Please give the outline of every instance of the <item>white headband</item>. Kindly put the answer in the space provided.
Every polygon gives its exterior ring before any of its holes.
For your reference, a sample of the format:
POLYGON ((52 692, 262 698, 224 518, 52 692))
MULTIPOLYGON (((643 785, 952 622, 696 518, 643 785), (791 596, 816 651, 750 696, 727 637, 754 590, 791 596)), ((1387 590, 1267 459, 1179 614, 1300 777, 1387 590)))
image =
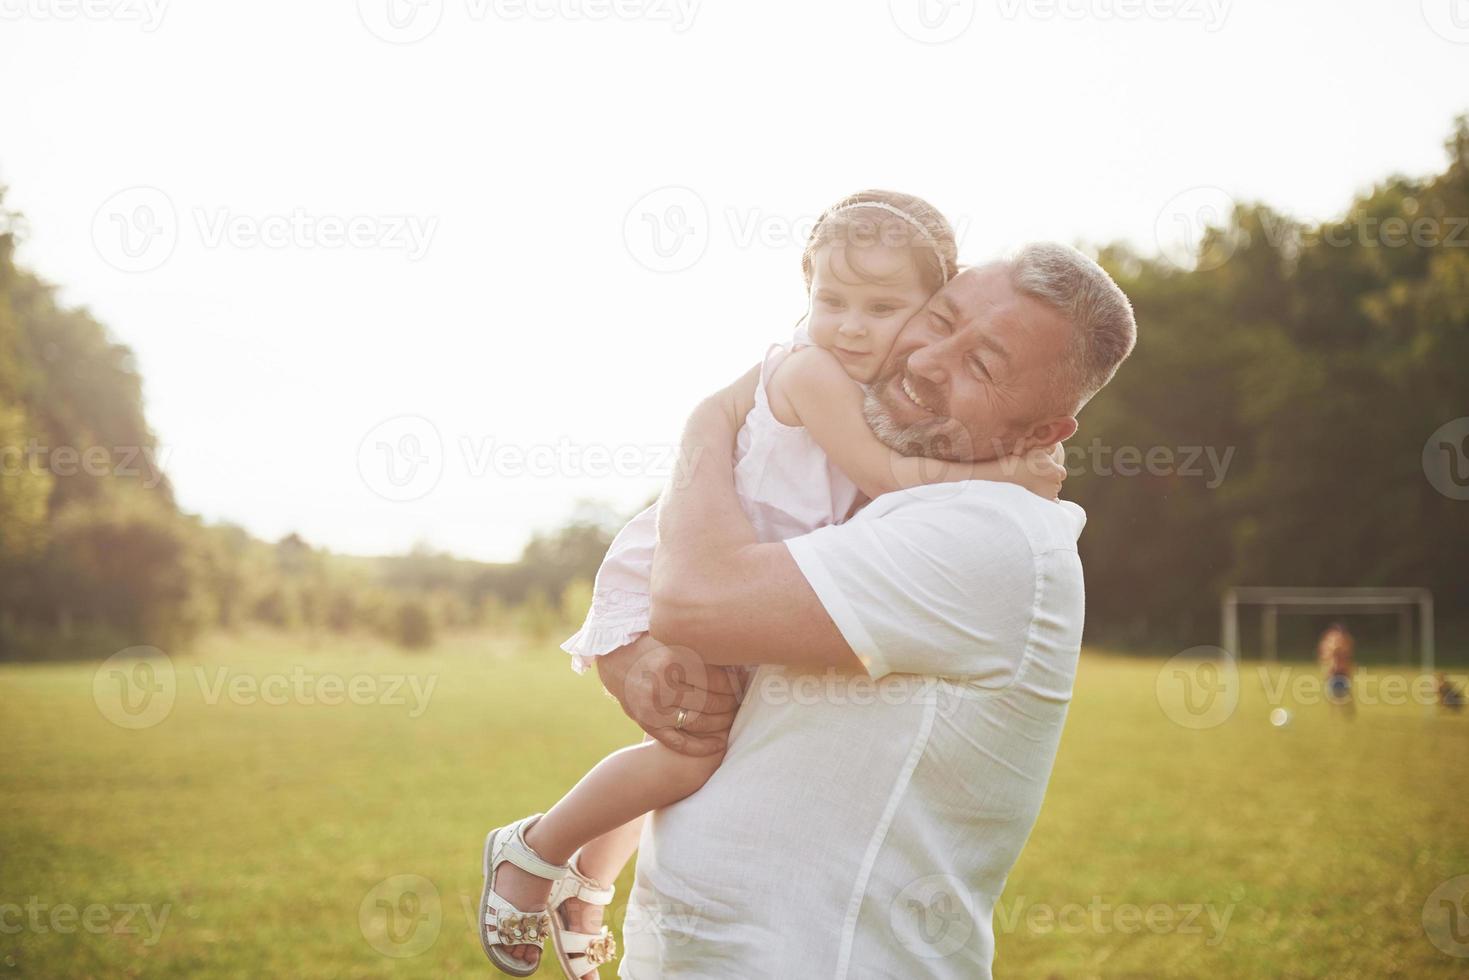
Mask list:
POLYGON ((926 227, 910 214, 885 202, 872 202, 857 202, 840 206, 826 213, 828 217, 850 210, 864 208, 875 208, 889 213, 901 219, 916 229, 932 248, 940 264, 942 279, 945 284, 949 278, 949 272, 947 262, 935 237, 926 227))

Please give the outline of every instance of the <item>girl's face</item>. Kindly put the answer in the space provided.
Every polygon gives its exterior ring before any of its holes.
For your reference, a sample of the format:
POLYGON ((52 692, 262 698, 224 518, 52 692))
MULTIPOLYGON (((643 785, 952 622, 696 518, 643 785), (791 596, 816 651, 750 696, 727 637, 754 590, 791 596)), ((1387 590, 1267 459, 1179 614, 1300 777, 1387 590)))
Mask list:
POLYGON ((930 292, 922 285, 911 250, 880 245, 855 246, 836 242, 819 250, 815 255, 811 285, 808 330, 812 343, 834 354, 854 381, 865 384, 874 381, 904 323, 927 302, 930 292))

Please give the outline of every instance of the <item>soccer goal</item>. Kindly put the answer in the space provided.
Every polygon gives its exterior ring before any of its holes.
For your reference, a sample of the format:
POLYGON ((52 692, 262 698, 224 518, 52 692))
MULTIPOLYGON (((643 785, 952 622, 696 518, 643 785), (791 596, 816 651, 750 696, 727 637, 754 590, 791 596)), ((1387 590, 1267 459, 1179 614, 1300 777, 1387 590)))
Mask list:
POLYGON ((1240 657, 1239 608, 1243 605, 1262 606, 1262 643, 1264 659, 1273 663, 1277 658, 1278 616, 1283 614, 1377 613, 1398 615, 1400 648, 1406 658, 1411 650, 1412 621, 1415 610, 1419 621, 1419 653, 1422 671, 1431 675, 1434 664, 1434 618, 1432 593, 1424 588, 1318 587, 1237 587, 1226 590, 1221 601, 1221 646, 1236 658, 1240 657))

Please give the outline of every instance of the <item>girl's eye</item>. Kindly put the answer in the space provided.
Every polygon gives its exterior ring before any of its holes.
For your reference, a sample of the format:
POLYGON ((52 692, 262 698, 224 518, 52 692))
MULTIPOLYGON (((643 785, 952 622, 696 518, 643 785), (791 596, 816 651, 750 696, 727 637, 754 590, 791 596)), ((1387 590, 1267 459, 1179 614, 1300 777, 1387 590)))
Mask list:
POLYGON ((873 312, 879 314, 887 314, 895 311, 897 307, 887 304, 877 304, 872 307, 873 312))
POLYGON ((826 307, 833 309, 840 309, 843 305, 841 300, 833 297, 824 297, 821 301, 826 307))

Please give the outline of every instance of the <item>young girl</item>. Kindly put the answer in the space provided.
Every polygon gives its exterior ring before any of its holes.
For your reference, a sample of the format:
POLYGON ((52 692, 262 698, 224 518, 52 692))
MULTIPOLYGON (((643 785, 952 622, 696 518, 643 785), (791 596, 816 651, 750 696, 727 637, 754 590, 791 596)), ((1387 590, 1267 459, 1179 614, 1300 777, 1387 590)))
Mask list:
MULTIPOLYGON (((782 540, 845 520, 861 500, 919 484, 968 479, 1015 481, 1048 498, 1057 495, 1065 471, 1050 454, 1039 453, 1019 467, 997 463, 955 464, 902 456, 879 441, 863 420, 863 385, 876 379, 902 326, 957 271, 953 230, 936 210, 919 198, 894 192, 868 191, 848 197, 821 215, 802 257, 810 307, 797 343, 771 347, 762 365, 753 407, 737 437, 735 483, 744 508, 762 541, 782 540)), ((688 796, 707 782, 723 756, 681 756, 651 738, 607 757, 544 815, 535 814, 490 832, 484 846, 480 938, 486 954, 497 967, 514 976, 529 976, 539 967, 540 943, 548 934, 567 977, 591 977, 616 954, 609 930, 575 931, 600 927, 600 914, 614 894, 610 885, 635 849, 642 815, 688 796)), ((592 605, 583 628, 563 645, 579 672, 604 655, 645 638, 649 620, 649 578, 656 537, 656 504, 634 518, 616 537, 597 575, 592 605)))

